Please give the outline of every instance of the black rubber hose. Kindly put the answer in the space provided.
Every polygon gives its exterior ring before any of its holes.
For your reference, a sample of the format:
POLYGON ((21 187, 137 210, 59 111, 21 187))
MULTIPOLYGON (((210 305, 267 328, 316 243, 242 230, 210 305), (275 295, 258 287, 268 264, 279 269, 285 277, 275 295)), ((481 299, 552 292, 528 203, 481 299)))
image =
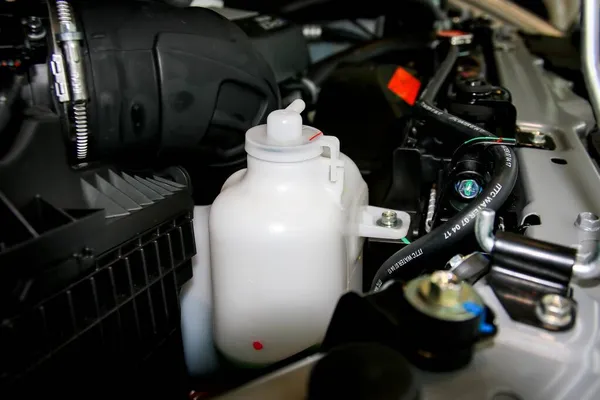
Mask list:
MULTIPOLYGON (((447 222, 432 231, 399 251, 386 260, 376 273, 371 288, 375 292, 379 291, 384 283, 397 275, 396 271, 411 268, 410 275, 415 276, 433 266, 429 264, 432 257, 438 257, 446 252, 458 252, 453 247, 467 236, 473 234, 475 218, 483 208, 489 208, 497 211, 501 207, 512 192, 518 178, 518 163, 513 151, 508 146, 495 146, 490 149, 494 162, 494 171, 492 179, 480 195, 467 206, 447 222)), ((441 110, 426 100, 434 97, 451 71, 458 53, 451 49, 449 54, 428 86, 429 92, 423 93, 416 107, 424 116, 435 121, 468 138, 480 136, 493 136, 490 132, 441 110), (449 68, 450 61, 446 63, 448 59, 453 60, 449 68)))
POLYGON ((319 86, 332 74, 339 65, 346 63, 358 63, 387 54, 394 52, 421 50, 432 46, 432 42, 427 40, 420 40, 412 38, 395 38, 393 39, 379 39, 356 45, 346 50, 325 59, 313 65, 308 71, 307 78, 319 86))
POLYGON ((355 32, 350 30, 337 28, 333 27, 323 26, 321 36, 317 39, 320 40, 330 42, 353 43, 363 43, 369 40, 372 40, 372 37, 369 37, 362 33, 355 32))
POLYGON ((439 66, 435 75, 431 79, 421 94, 419 100, 423 102, 432 103, 438 94, 449 75, 450 75, 459 56, 460 51, 458 46, 451 46, 444 60, 439 66))
POLYGON ((517 161, 511 149, 506 146, 494 146, 491 150, 494 160, 494 176, 482 193, 464 209, 444 224, 397 252, 384 262, 375 275, 371 290, 377 292, 386 281, 394 278, 395 272, 401 269, 412 269, 411 275, 417 275, 429 267, 433 267, 428 263, 432 256, 438 257, 445 252, 450 250, 458 253, 453 247, 465 237, 473 233, 475 218, 483 208, 498 210, 504 203, 511 193, 517 181, 518 170, 517 161))

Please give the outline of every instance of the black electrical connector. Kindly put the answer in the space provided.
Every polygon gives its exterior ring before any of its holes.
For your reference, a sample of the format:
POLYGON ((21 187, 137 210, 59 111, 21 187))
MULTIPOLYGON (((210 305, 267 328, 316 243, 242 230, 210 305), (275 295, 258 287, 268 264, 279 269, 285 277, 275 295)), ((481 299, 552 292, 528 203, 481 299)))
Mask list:
POLYGON ((497 329, 494 324, 494 315, 471 286, 465 282, 460 282, 457 276, 448 271, 437 271, 430 275, 420 277, 410 281, 405 285, 394 281, 380 291, 366 296, 350 293, 343 296, 338 303, 322 345, 322 351, 328 351, 346 343, 369 343, 376 342, 390 347, 398 351, 414 365, 424 370, 437 371, 449 371, 459 369, 467 365, 472 358, 475 344, 496 334, 497 329))

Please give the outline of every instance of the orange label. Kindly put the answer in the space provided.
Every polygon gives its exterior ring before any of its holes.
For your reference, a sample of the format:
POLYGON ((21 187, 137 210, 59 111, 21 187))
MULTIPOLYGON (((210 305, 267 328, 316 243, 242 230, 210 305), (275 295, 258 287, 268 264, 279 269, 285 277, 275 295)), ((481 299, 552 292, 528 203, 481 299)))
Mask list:
POLYGON ((467 35, 465 32, 456 30, 444 30, 437 32, 437 34, 440 37, 451 37, 467 35))
POLYGON ((388 89, 402 99, 411 106, 415 103, 421 84, 421 82, 404 69, 402 67, 398 67, 388 83, 388 89))

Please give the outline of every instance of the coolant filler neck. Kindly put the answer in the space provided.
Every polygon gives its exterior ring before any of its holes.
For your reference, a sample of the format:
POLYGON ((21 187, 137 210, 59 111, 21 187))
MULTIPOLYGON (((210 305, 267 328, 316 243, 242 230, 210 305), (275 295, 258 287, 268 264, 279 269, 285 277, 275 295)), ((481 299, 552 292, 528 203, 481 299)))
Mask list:
POLYGON ((343 168, 343 162, 340 158, 340 143, 337 137, 324 135, 321 131, 313 127, 302 125, 301 113, 305 107, 305 102, 299 99, 291 103, 287 108, 271 112, 267 119, 267 124, 256 126, 247 131, 246 136, 245 148, 248 155, 266 161, 278 163, 289 163, 306 161, 323 155, 323 149, 327 147, 330 163, 330 181, 335 182, 339 180, 339 173, 338 168, 343 168))

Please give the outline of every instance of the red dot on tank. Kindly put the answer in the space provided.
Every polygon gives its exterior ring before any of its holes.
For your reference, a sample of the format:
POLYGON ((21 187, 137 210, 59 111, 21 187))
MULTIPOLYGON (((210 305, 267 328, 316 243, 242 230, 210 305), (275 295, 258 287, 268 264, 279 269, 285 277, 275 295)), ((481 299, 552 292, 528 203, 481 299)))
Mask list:
POLYGON ((263 345, 260 341, 254 341, 252 344, 253 348, 258 351, 263 349, 264 346, 263 345))

